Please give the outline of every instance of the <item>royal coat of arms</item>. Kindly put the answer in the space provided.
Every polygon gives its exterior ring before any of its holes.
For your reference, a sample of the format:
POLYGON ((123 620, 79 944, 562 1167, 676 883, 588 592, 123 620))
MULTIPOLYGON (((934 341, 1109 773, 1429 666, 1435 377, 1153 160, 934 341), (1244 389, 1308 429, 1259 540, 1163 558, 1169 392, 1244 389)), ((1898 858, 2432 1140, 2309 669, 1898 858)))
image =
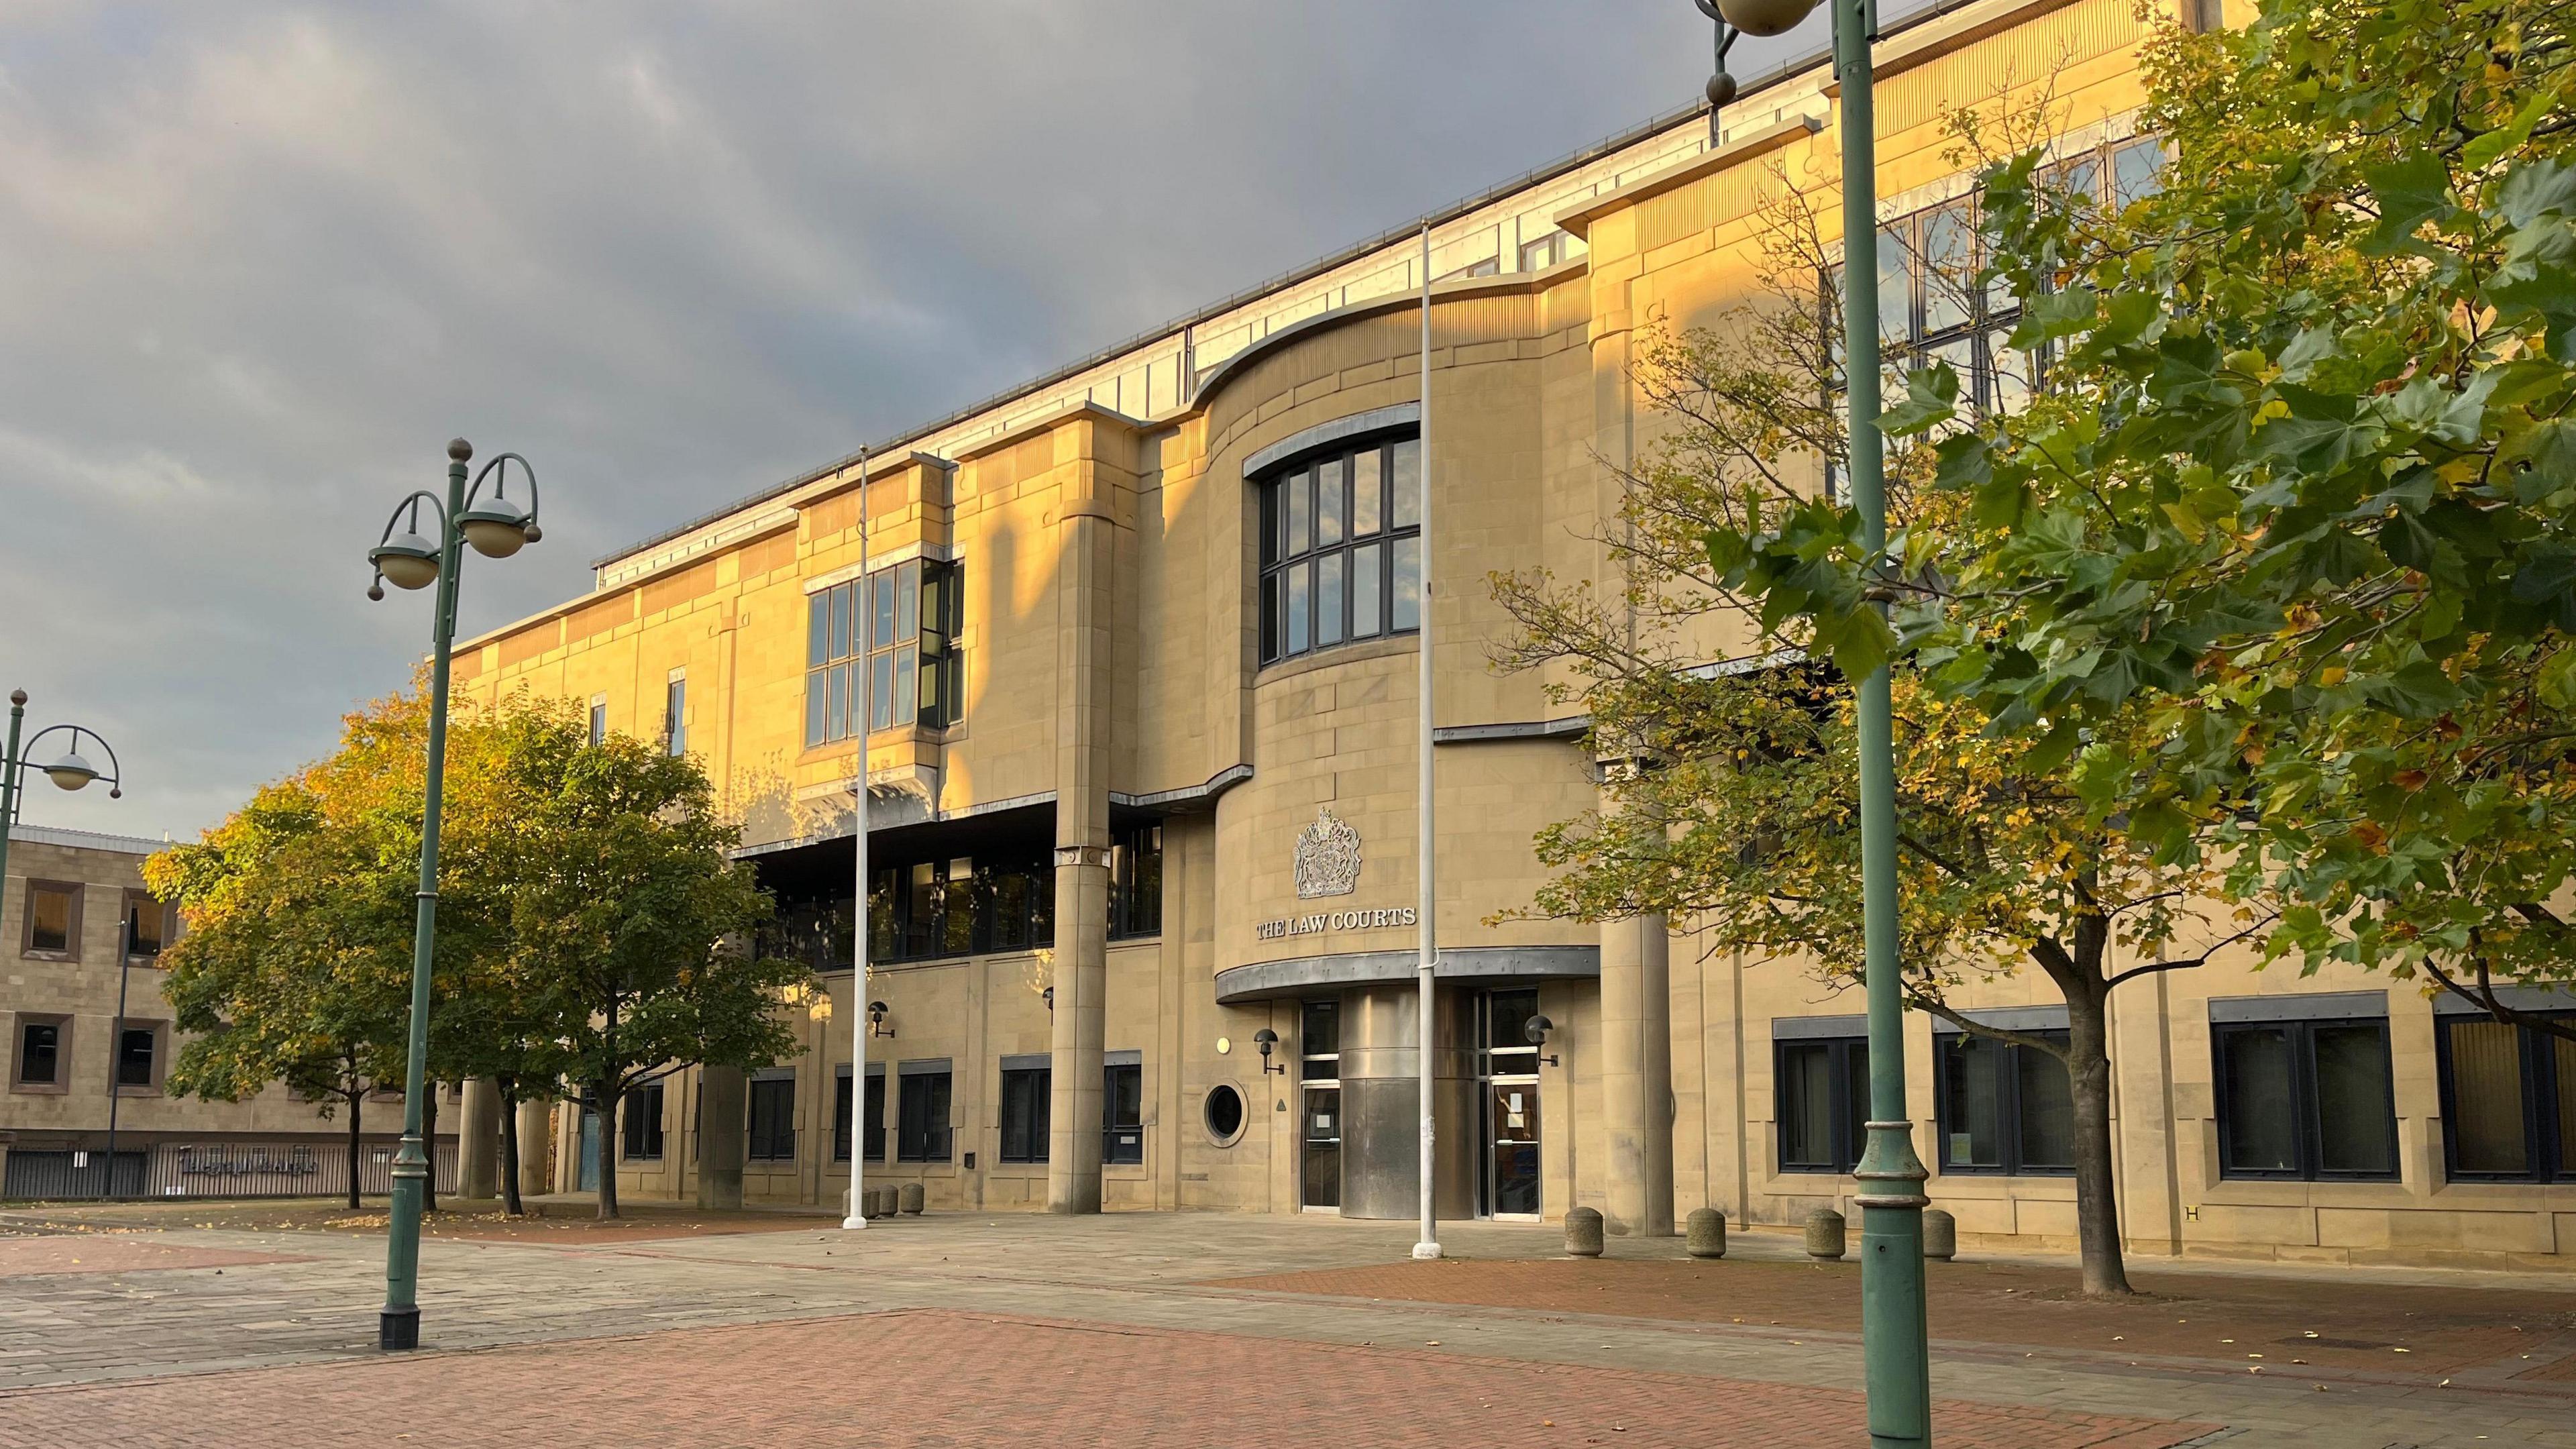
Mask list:
POLYGON ((1319 807, 1317 820, 1300 832, 1294 851, 1294 876, 1299 899, 1310 899, 1354 893, 1362 866, 1361 839, 1354 827, 1334 815, 1328 807, 1319 807))

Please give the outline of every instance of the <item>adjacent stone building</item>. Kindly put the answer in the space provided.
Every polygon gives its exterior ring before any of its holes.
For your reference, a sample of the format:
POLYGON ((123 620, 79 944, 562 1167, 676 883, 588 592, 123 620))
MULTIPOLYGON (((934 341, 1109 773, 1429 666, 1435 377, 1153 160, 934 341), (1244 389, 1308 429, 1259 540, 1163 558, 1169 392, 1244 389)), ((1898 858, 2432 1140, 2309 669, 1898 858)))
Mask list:
MULTIPOLYGON (((182 929, 176 908, 149 895, 140 872, 144 859, 165 846, 157 840, 21 824, 12 828, 5 879, 0 885, 0 1104, 0 1198, 85 1196, 108 1192, 123 1196, 330 1195, 344 1190, 348 1124, 276 1087, 238 1104, 172 1097, 164 1090, 181 1038, 162 990, 161 952, 182 929)), ((382 1194, 394 1140, 399 1137, 402 1097, 397 1092, 370 1104, 361 1160, 361 1185, 382 1194)), ((443 1180, 453 1180, 453 1134, 442 1146, 443 1180)))
MULTIPOLYGON (((1486 576, 1543 566, 1565 579, 1606 579, 1619 466, 1655 436, 1630 367, 1654 327, 1718 324, 1753 295, 1767 204, 1807 187, 1833 241, 1838 91, 1821 56, 1746 84, 1713 144, 1706 110, 1665 119, 1427 218, 1432 296, 1426 417, 1420 237, 1409 227, 599 560, 592 592, 461 646, 460 688, 486 700, 520 690, 585 702, 595 727, 660 739, 703 759, 828 992, 801 1013, 804 1054, 752 1076, 683 1074, 637 1095, 605 1132, 566 1111, 556 1125, 560 1187, 609 1162, 630 1197, 731 1193, 762 1201, 838 1204, 855 1151, 875 1182, 922 1183, 934 1208, 1150 1208, 1411 1216, 1415 1192, 1415 804, 1421 631, 1434 639, 1439 898, 1438 1192, 1444 1214, 1547 1218, 1597 1205, 1617 1232, 1656 1233, 1703 1203, 1756 1223, 1786 1223, 1852 1196, 1862 1008, 1794 963, 1710 957, 1654 919, 1593 926, 1520 917, 1541 879, 1533 834, 1600 802, 1583 720, 1550 701, 1547 674, 1497 674, 1488 652, 1511 633, 1486 576), (870 985, 851 990, 852 784, 872 789, 870 985), (849 1067, 854 1016, 874 1032, 857 1091, 849 1067)), ((2545 1258, 2576 1249, 2576 1057, 2372 976, 2257 973, 2242 956, 2122 992, 2112 1005, 2121 1208, 2132 1247, 2153 1254, 2545 1258)), ((1987 407, 2012 405, 2006 305, 1940 297, 1918 259, 1971 244, 1973 195, 1942 122, 1957 106, 2054 98, 2060 173, 2112 203, 2154 184, 2162 149, 2138 130, 2140 17, 2131 0, 1971 0, 1895 24, 1878 51, 1884 290, 1901 357, 1951 358, 1987 407)), ((2063 1073, 1911 1018, 1908 1067, 1933 1196, 1971 1240, 2063 1245, 2074 1233, 2063 1073)), ((2063 1011, 2035 973, 1980 989, 1973 1005, 2027 1031, 2063 1029, 2063 1011)), ((1712 665, 1742 656, 1751 641, 1710 635, 1712 665)))

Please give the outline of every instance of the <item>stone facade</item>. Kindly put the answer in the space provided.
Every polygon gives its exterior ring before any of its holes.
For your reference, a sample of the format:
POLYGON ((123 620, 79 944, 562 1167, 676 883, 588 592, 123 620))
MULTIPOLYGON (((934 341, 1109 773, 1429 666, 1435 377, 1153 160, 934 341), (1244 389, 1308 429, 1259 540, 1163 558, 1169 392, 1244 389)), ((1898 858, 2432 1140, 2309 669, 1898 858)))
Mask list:
MULTIPOLYGON (((277 1087, 237 1104, 168 1096, 165 1078, 185 1037, 175 1032, 156 957, 181 928, 175 911, 148 896, 139 867, 160 841, 20 824, 12 830, 0 912, 0 980, 0 1179, 34 1192, 55 1180, 35 1159, 106 1152, 112 1105, 123 1192, 171 1187, 270 1191, 289 1185, 267 1170, 241 1178, 215 1170, 223 1161, 269 1168, 294 1161, 292 1153, 225 1154, 231 1149, 311 1147, 335 1154, 346 1146, 346 1125, 277 1087), (215 1150, 180 1176, 177 1162, 155 1161, 148 1179, 141 1159, 164 1147, 200 1146, 215 1150), (23 1155, 14 1174, 5 1163, 12 1153, 23 1155)), ((368 1143, 387 1148, 399 1136, 402 1098, 397 1093, 368 1103, 368 1143)), ((336 1168, 316 1174, 313 1190, 327 1195, 343 1184, 336 1168)))
MULTIPOLYGON (((1793 1224, 1855 1191, 1833 1161, 1787 1166, 1780 1073, 1823 1057, 1858 997, 1822 988, 1799 963, 1709 957, 1653 920, 1596 927, 1530 918, 1536 831, 1598 805, 1597 767, 1545 672, 1497 673, 1488 654, 1511 630, 1485 578, 1541 565, 1564 579, 1605 579, 1619 465, 1654 438, 1629 369, 1650 327, 1718 325, 1756 293, 1761 208, 1797 183, 1834 225, 1838 101, 1821 60, 1748 89, 1712 148, 1705 114, 1640 132, 1431 219, 1429 444, 1423 449, 1421 266, 1413 239, 1354 249, 1274 287, 878 450, 834 465, 602 562, 595 592, 462 646, 460 688, 485 700, 522 690, 595 702, 612 729, 686 732, 784 902, 849 903, 851 782, 863 771, 875 795, 870 855, 916 925, 969 859, 1026 858, 1054 904, 1045 947, 887 937, 863 996, 850 990, 847 931, 815 948, 828 1000, 803 1010, 804 1054, 750 1081, 749 1200, 833 1203, 844 1189, 835 1086, 869 1001, 888 1007, 867 1060, 891 1079, 887 1158, 869 1182, 923 1182, 932 1208, 1169 1208, 1283 1212, 1316 1206, 1338 1135, 1340 1211, 1411 1202, 1415 1170, 1385 1119, 1413 1109, 1373 1084, 1420 1070, 1406 1035, 1415 942, 1420 636, 1405 631, 1293 653, 1265 635, 1265 481, 1361 444, 1388 451, 1333 468, 1392 469, 1412 439, 1430 495, 1428 615, 1436 666, 1441 1193, 1448 1213, 1601 1208, 1613 1233, 1660 1233, 1703 1204, 1748 1223, 1793 1224), (829 590, 859 575, 863 510, 869 567, 962 566, 961 709, 840 738, 830 724, 829 590), (1299 897, 1296 842, 1323 810, 1358 833, 1362 864, 1347 895, 1299 897), (1159 829, 1160 923, 1120 930, 1119 841, 1159 829), (1048 1160, 1026 1161, 1033 1109, 1009 1082, 1048 1067, 1048 1160), (1137 1150, 1092 1132, 1131 1062, 1137 1150), (1339 1007, 1338 1059, 1303 1039, 1316 1001, 1339 1007), (943 1143, 899 1120, 944 1090, 943 1143), (686 677, 685 717, 666 721, 667 680, 686 677), (1549 1022, 1537 1052, 1521 1039, 1526 1015, 1549 1022)), ((2242 956, 2121 992, 2113 1007, 2122 1210, 2141 1252, 2342 1257, 2559 1256, 2576 1247, 2576 1183, 2468 1181, 2449 1166, 2433 1007, 2400 983, 2257 974, 2242 956), (2253 1177, 2221 1169, 2218 1037, 2229 1023, 2334 1019, 2384 1042, 2392 1173, 2253 1177)), ((1979 0, 1895 26, 1880 50, 1881 189, 1891 220, 1966 192, 1943 120, 1962 105, 2051 103, 2065 153, 2110 157, 2135 133, 2143 20, 2127 0, 1979 0)), ((1908 1065, 1934 1196, 1969 1241, 2061 1246, 2072 1235, 2071 1178, 2035 1172, 1937 1166, 1950 1120, 1928 1021, 1911 1020, 1908 1065)), ((618 1167, 626 1193, 683 1198, 697 1191, 695 1075, 667 1084, 648 1152, 618 1167)), ((2031 975, 1978 988, 1975 1009, 2047 1013, 2046 983, 2031 975)), ((578 1181, 584 1129, 556 1121, 556 1184, 578 1181)), ((1743 656, 1752 641, 1710 633, 1711 661, 1743 656)))

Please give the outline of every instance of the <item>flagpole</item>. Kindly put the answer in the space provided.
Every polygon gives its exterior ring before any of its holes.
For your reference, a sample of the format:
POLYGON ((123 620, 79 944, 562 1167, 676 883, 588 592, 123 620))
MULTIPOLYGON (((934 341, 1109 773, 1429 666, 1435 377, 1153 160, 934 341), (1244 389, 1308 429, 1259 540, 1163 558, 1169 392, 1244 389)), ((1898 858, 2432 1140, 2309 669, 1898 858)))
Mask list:
POLYGON ((853 977, 849 1016, 853 1043, 851 1131, 853 1136, 849 1196, 843 1228, 863 1229, 866 1225, 862 1192, 866 1146, 865 1080, 869 1022, 867 976, 869 941, 869 842, 868 745, 870 704, 868 630, 872 623, 872 586, 868 579, 869 457, 864 448, 859 454, 858 559, 857 581, 851 614, 855 664, 854 730, 858 739, 854 813, 855 868, 853 977))
POLYGON ((1436 877, 1434 857, 1433 666, 1433 595, 1432 462, 1430 417, 1431 347, 1431 228, 1427 222, 1422 228, 1422 292, 1417 487, 1419 491, 1420 558, 1418 841, 1419 901, 1418 905, 1420 1237, 1411 1254, 1416 1259, 1438 1259, 1443 1253, 1435 1234, 1436 1144, 1434 1077, 1435 1047, 1436 877))

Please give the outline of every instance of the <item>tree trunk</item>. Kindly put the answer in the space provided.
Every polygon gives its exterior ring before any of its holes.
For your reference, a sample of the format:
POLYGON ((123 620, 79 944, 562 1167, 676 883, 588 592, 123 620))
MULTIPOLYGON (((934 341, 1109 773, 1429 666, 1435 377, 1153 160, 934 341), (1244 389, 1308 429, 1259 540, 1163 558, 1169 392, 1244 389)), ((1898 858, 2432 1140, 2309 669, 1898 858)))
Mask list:
POLYGON ((598 1125, 597 1140, 597 1172, 598 1176, 597 1217, 603 1220, 617 1219, 620 1215, 618 1200, 615 1156, 617 1119, 617 1103, 613 1082, 603 1081, 594 1085, 592 1093, 598 1125))
POLYGON ((2065 992, 2069 1016, 2069 1069, 2072 1104, 2078 1231, 2083 1291, 2089 1295, 2123 1295, 2133 1291, 2126 1277, 2113 1170, 2113 1143, 2111 1117, 2111 1068, 2107 1053, 2106 992, 2099 986, 2065 992))
POLYGON ((360 1169, 362 1149, 362 1104, 365 1093, 362 1089, 343 1093, 348 1111, 347 1206, 352 1211, 361 1208, 360 1169))
POLYGON ((423 1120, 424 1152, 427 1159, 423 1195, 423 1213, 435 1212, 437 1207, 436 1186, 437 1148, 436 1125, 438 1102, 438 1083, 431 1081, 424 1084, 423 1120))
POLYGON ((521 1216, 525 1211, 520 1189, 520 1145, 518 1131, 517 1095, 514 1077, 503 1075, 497 1081, 502 1108, 501 1168, 502 1174, 502 1195, 505 1213, 512 1216, 521 1216))

